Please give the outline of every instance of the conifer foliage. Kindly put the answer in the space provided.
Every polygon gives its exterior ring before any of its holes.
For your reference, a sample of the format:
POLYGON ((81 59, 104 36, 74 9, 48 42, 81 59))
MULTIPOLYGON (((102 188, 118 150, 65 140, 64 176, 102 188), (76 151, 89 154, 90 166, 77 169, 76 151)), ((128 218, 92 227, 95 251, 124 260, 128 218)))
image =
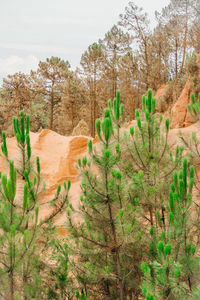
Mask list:
POLYGON ((130 135, 125 135, 123 139, 125 146, 123 147, 125 154, 125 158, 122 162, 121 167, 126 175, 127 180, 132 180, 131 190, 135 192, 141 200, 140 203, 144 211, 144 219, 154 226, 156 221, 156 216, 162 219, 163 227, 165 227, 165 213, 171 179, 171 174, 175 170, 179 168, 182 156, 183 147, 177 146, 176 151, 176 156, 173 157, 168 143, 169 125, 169 119, 166 119, 163 125, 163 115, 157 116, 155 115, 156 100, 152 95, 152 90, 148 90, 147 97, 143 96, 142 101, 142 111, 136 110, 136 126, 130 126, 130 135))
POLYGON ((139 278, 140 270, 137 263, 142 258, 137 248, 140 244, 141 234, 136 217, 138 213, 138 200, 134 199, 133 203, 130 203, 126 187, 126 183, 118 167, 118 164, 121 158, 121 150, 118 142, 113 141, 113 133, 118 134, 120 114, 123 114, 123 106, 120 107, 120 95, 117 91, 117 97, 114 101, 113 109, 109 101, 109 108, 105 110, 103 122, 96 120, 96 129, 100 142, 100 149, 95 149, 90 139, 88 146, 88 156, 78 160, 78 166, 82 179, 82 193, 79 213, 83 216, 83 222, 78 226, 74 223, 72 211, 68 209, 69 223, 69 228, 73 237, 75 256, 77 255, 78 261, 74 258, 73 270, 76 270, 76 276, 79 282, 81 282, 87 297, 94 297, 108 299, 125 299, 129 295, 138 294, 139 278), (92 172, 95 166, 96 172, 92 172))
POLYGON ((152 226, 149 233, 152 237, 153 244, 150 245, 154 259, 150 263, 144 262, 141 264, 144 277, 142 287, 143 292, 147 299, 191 299, 192 292, 197 293, 196 287, 198 284, 198 279, 200 274, 198 253, 199 249, 199 244, 197 238, 194 234, 195 231, 194 220, 199 218, 199 212, 192 219, 192 208, 193 204, 192 197, 192 191, 194 183, 194 166, 190 167, 189 178, 188 177, 188 162, 184 158, 182 170, 178 173, 175 171, 173 181, 170 188, 169 201, 167 208, 167 228, 158 235, 158 228, 152 226))
POLYGON ((67 200, 70 183, 64 183, 64 194, 61 196, 61 185, 59 185, 53 203, 56 209, 44 220, 39 220, 39 208, 38 201, 43 188, 41 177, 39 156, 36 159, 36 171, 31 160, 31 150, 29 130, 29 114, 25 118, 23 110, 20 113, 20 119, 14 117, 13 122, 14 133, 16 138, 18 147, 21 153, 21 161, 16 162, 17 168, 15 162, 9 159, 9 154, 6 141, 6 135, 4 131, 2 134, 2 152, 9 165, 9 175, 1 173, 0 188, 0 283, 0 298, 10 300, 19 299, 46 299, 48 289, 44 277, 44 260, 43 251, 51 248, 48 244, 49 235, 55 233, 54 226, 52 226, 52 219, 60 212, 67 200), (39 247, 39 241, 42 235, 46 242, 44 247, 39 247))

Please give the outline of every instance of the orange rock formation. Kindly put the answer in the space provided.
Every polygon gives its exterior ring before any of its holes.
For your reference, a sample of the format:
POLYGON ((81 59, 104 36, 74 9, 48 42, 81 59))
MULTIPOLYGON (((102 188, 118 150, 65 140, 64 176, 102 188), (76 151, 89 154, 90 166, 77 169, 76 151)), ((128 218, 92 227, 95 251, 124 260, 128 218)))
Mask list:
POLYGON ((174 105, 171 112, 172 113, 171 120, 170 124, 171 128, 178 128, 185 127, 189 126, 195 122, 196 122, 196 118, 192 118, 187 109, 187 105, 190 104, 190 96, 192 92, 190 89, 190 79, 188 79, 182 92, 180 96, 174 105))

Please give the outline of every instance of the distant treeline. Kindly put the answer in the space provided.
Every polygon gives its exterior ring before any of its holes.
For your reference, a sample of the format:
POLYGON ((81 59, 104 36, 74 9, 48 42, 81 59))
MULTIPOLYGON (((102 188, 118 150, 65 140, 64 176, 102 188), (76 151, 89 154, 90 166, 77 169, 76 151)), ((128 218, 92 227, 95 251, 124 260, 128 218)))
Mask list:
MULTIPOLYGON (((47 58, 45 62, 40 62, 36 72, 32 71, 28 74, 18 73, 8 76, 3 81, 1 93, 2 100, 13 100, 13 107, 16 111, 32 109, 32 114, 35 107, 46 112, 43 125, 55 130, 54 121, 59 112, 58 107, 61 102, 68 112, 67 119, 71 121, 71 130, 83 116, 81 114, 81 106, 86 105, 88 112, 88 118, 91 135, 95 136, 95 119, 101 115, 107 100, 115 98, 116 90, 120 88, 122 102, 126 104, 127 114, 127 119, 133 119, 141 96, 149 88, 155 90, 164 83, 170 82, 180 88, 188 74, 194 76, 198 71, 195 54, 200 53, 200 2, 196 0, 171 0, 168 6, 164 7, 161 13, 155 12, 157 24, 153 30, 150 29, 150 22, 148 14, 131 2, 125 8, 124 13, 120 14, 118 24, 113 26, 105 35, 104 39, 94 43, 82 54, 79 68, 72 72, 69 62, 56 57, 47 58)), ((168 101, 173 101, 173 92, 168 97, 168 101)))

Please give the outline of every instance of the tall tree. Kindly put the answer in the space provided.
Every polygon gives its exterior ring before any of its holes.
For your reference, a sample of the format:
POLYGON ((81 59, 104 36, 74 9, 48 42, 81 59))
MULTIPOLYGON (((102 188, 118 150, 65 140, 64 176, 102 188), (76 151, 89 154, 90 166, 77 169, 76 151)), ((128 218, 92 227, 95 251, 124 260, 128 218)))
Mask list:
POLYGON ((141 93, 139 85, 138 68, 138 64, 137 57, 134 56, 132 52, 128 52, 128 53, 121 57, 118 64, 119 68, 119 88, 121 93, 121 97, 123 102, 126 106, 126 116, 130 119, 128 120, 133 120, 135 116, 135 110, 138 106, 138 100, 141 93))
MULTIPOLYGON (((200 19, 199 15, 200 13, 199 13, 197 17, 195 18, 190 30, 189 37, 190 35, 190 47, 194 49, 195 52, 199 54, 200 52, 200 19)), ((200 12, 200 8, 199 11, 200 12)))
POLYGON ((13 128, 21 158, 21 165, 17 162, 18 167, 16 168, 13 161, 10 160, 9 149, 7 148, 6 133, 2 131, 2 138, 3 142, 1 146, 2 155, 9 165, 9 176, 5 174, 1 173, 0 190, 0 229, 1 233, 0 238, 0 295, 2 299, 10 300, 21 299, 25 300, 32 299, 47 299, 47 294, 45 286, 44 272, 41 271, 44 260, 43 253, 44 249, 50 249, 46 243, 44 247, 38 245, 38 241, 42 236, 48 241, 53 232, 52 220, 62 209, 67 201, 68 190, 70 186, 70 181, 67 188, 66 182, 62 184, 66 193, 61 196, 61 186, 59 183, 54 199, 49 201, 54 205, 53 211, 44 220, 39 220, 39 208, 38 203, 39 197, 43 189, 40 170, 40 164, 39 157, 36 158, 36 170, 33 169, 33 163, 31 160, 31 148, 29 132, 29 115, 24 116, 24 112, 21 110, 19 119, 14 116, 13 123, 13 128), (18 189, 17 184, 22 186, 18 189))
POLYGON ((185 62, 186 54, 189 44, 189 34, 194 18, 197 13, 197 9, 199 6, 199 1, 195 0, 171 0, 168 6, 165 7, 160 14, 156 12, 156 15, 160 22, 162 22, 165 27, 167 32, 173 48, 172 47, 175 57, 175 77, 180 78, 183 72, 185 62), (180 56, 180 61, 179 59, 180 56))
POLYGON ((80 65, 81 63, 82 70, 80 70, 81 74, 81 75, 84 79, 88 92, 88 96, 90 104, 90 118, 91 122, 90 123, 91 134, 94 138, 95 134, 95 121, 97 117, 97 105, 98 107, 97 98, 98 82, 100 81, 104 68, 106 57, 101 45, 97 43, 94 43, 88 47, 87 51, 85 51, 81 58, 81 60, 80 65))
POLYGON ((23 109, 27 109, 32 106, 31 105, 31 101, 33 100, 33 92, 31 89, 29 76, 23 73, 19 72, 12 75, 8 75, 7 78, 3 78, 3 88, 6 93, 6 100, 13 101, 13 108, 15 112, 15 113, 19 114, 19 111, 23 109))
POLYGON ((86 102, 85 87, 81 80, 77 75, 75 71, 74 73, 72 73, 64 83, 63 85, 63 89, 62 94, 63 92, 62 98, 63 114, 68 115, 71 121, 71 132, 75 126, 76 126, 78 121, 83 117, 81 109, 81 106, 86 102))
POLYGON ((108 57, 105 73, 105 76, 108 81, 109 79, 109 85, 111 86, 111 90, 109 94, 110 99, 114 99, 118 85, 119 78, 118 77, 118 64, 120 57, 124 55, 129 51, 131 50, 130 43, 131 45, 131 38, 129 34, 128 33, 124 33, 120 28, 115 25, 111 28, 111 30, 106 33, 104 39, 100 41, 108 57))
POLYGON ((96 120, 96 127, 97 133, 100 140, 100 151, 94 148, 90 139, 88 146, 89 158, 84 157, 78 160, 78 167, 82 176, 82 191, 80 207, 78 212, 82 217, 83 221, 78 227, 73 218, 73 209, 71 205, 67 211, 69 218, 69 229, 71 234, 73 249, 77 255, 77 259, 73 259, 70 254, 71 266, 75 275, 88 298, 107 299, 118 299, 123 300, 131 298, 135 295, 137 300, 138 286, 140 279, 140 270, 136 267, 141 258, 141 251, 136 251, 136 245, 140 244, 140 239, 141 233, 135 219, 138 209, 138 200, 127 196, 126 185, 117 166, 121 158, 121 151, 118 143, 112 141, 115 126, 117 128, 115 134, 119 139, 119 126, 123 112, 123 106, 120 107, 119 90, 114 101, 114 110, 111 106, 111 102, 109 102, 109 109, 105 109, 104 121, 96 120), (94 166, 97 171, 98 175, 92 171, 94 166), (134 237, 137 241, 134 245, 134 237))
POLYGON ((177 148, 176 158, 174 160, 168 144, 169 122, 169 118, 165 122, 165 132, 162 125, 162 114, 159 121, 155 116, 156 99, 152 95, 152 90, 148 90, 147 97, 143 96, 142 107, 142 112, 136 109, 136 117, 137 125, 130 128, 130 137, 126 135, 123 141, 125 150, 124 155, 124 163, 127 164, 123 168, 127 176, 127 181, 132 177, 132 183, 135 182, 133 186, 139 198, 142 199, 140 203, 144 210, 143 216, 145 220, 149 222, 150 225, 155 225, 157 212, 162 215, 162 225, 164 229, 166 221, 165 218, 166 204, 169 191, 169 186, 172 180, 170 175, 173 170, 178 169, 182 158, 182 149, 177 148), (141 179, 141 183, 139 184, 140 179, 141 179), (137 174, 138 172, 139 180, 137 174))
POLYGON ((155 28, 150 40, 151 41, 150 45, 149 56, 149 60, 151 64, 151 75, 149 80, 151 85, 152 89, 157 90, 160 85, 167 82, 169 78, 169 71, 168 71, 170 67, 169 65, 170 47, 168 42, 168 38, 165 30, 161 23, 160 23, 155 28))
POLYGON ((33 86, 35 90, 39 93, 43 95, 45 100, 48 104, 50 112, 49 127, 51 129, 53 129, 54 116, 55 112, 55 107, 61 100, 62 87, 62 83, 67 79, 70 73, 69 68, 70 70, 70 65, 68 61, 61 60, 60 58, 51 56, 51 58, 47 58, 45 62, 40 61, 38 66, 38 70, 35 72, 31 72, 33 82, 33 86))
POLYGON ((141 61, 141 70, 143 73, 143 80, 147 89, 149 86, 149 82, 151 67, 149 59, 149 49, 150 39, 151 33, 149 27, 150 21, 149 21, 147 13, 144 13, 142 8, 140 8, 132 2, 129 2, 128 6, 124 8, 126 9, 124 14, 120 14, 120 18, 119 25, 125 28, 127 28, 133 37, 134 41, 137 43, 140 55, 141 61))

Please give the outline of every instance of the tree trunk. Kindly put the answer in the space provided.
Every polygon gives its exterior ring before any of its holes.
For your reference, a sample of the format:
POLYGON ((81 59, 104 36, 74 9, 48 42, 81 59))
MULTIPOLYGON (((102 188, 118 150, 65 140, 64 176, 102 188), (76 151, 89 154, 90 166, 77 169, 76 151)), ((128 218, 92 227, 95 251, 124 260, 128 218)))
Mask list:
POLYGON ((106 185, 106 201, 108 206, 108 210, 110 222, 112 232, 114 243, 116 260, 117 264, 117 274, 119 286, 120 292, 120 300, 125 300, 124 292, 124 288, 123 283, 121 276, 121 265, 119 253, 119 246, 117 242, 117 236, 114 222, 112 213, 112 209, 110 203, 110 197, 108 191, 108 176, 107 169, 105 173, 106 185))
POLYGON ((176 46, 175 51, 175 71, 176 77, 177 79, 178 71, 178 43, 176 38, 176 41, 175 48, 176 46))
POLYGON ((94 95, 93 86, 92 89, 90 92, 90 121, 91 125, 90 123, 91 127, 90 125, 91 129, 91 136, 94 137, 94 95))
MULTIPOLYGON (((159 79, 159 86, 162 82, 162 75, 161 77, 162 73, 161 75, 162 63, 161 58, 162 52, 162 48, 161 41, 159 41, 159 68, 158 72, 159 76, 158 81, 159 79)), ((158 86, 157 87, 157 82, 155 85, 156 90, 158 86)))
POLYGON ((21 108, 21 102, 18 88, 15 89, 16 104, 16 112, 18 118, 19 116, 19 115, 21 108))
POLYGON ((52 83, 51 97, 50 108, 50 118, 49 129, 52 130, 53 130, 53 121, 54 107, 54 83, 52 83))
POLYGON ((146 89, 150 88, 149 87, 149 72, 150 74, 149 70, 149 66, 148 55, 148 47, 147 42, 148 41, 144 40, 144 48, 145 54, 144 52, 145 56, 146 72, 145 76, 146 78, 145 77, 146 89))
POLYGON ((112 74, 113 72, 112 77, 112 101, 116 96, 117 83, 116 80, 117 82, 116 69, 116 52, 114 49, 113 62, 113 67, 112 74))
POLYGON ((74 99, 72 99, 71 104, 71 117, 72 127, 72 131, 74 128, 74 99))
POLYGON ((187 45, 187 41, 188 27, 188 22, 187 9, 187 5, 186 7, 186 18, 185 31, 183 45, 183 55, 182 62, 179 73, 178 78, 180 78, 182 74, 185 61, 186 49, 187 45))
POLYGON ((95 130, 96 132, 95 128, 96 114, 96 108, 97 110, 96 103, 96 93, 97 95, 96 90, 96 66, 95 64, 94 73, 94 96, 93 103, 94 107, 92 108, 94 109, 93 114, 93 137, 95 137, 95 130))
POLYGON ((10 300, 14 300, 14 277, 13 270, 12 268, 9 275, 10 279, 10 300))
MULTIPOLYGON (((10 262, 10 270, 9 274, 10 284, 10 300, 14 300, 14 277, 13 266, 14 262, 13 259, 14 249, 14 245, 13 236, 11 236, 11 241, 10 262)), ((13 223, 13 206, 11 203, 10 212, 10 229, 13 223)))

